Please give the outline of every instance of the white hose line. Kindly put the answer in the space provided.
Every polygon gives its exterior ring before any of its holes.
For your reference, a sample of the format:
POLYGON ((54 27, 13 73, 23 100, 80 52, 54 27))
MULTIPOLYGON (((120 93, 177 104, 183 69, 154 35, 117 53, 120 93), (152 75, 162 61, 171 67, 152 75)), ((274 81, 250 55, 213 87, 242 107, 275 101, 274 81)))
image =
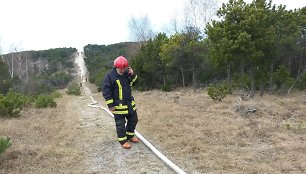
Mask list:
MULTIPOLYGON (((165 156, 160 152, 149 142, 139 133, 135 130, 135 134, 150 150, 165 163, 174 171, 179 174, 187 174, 175 164, 171 161, 165 156)), ((111 116, 114 117, 113 113, 108 110, 107 108, 98 106, 93 104, 97 104, 97 102, 90 96, 93 102, 94 103, 89 104, 88 106, 96 108, 101 108, 105 111, 111 116)))
POLYGON ((92 99, 93 103, 90 103, 90 105, 94 105, 99 103, 98 102, 94 100, 92 96, 89 97, 92 99))

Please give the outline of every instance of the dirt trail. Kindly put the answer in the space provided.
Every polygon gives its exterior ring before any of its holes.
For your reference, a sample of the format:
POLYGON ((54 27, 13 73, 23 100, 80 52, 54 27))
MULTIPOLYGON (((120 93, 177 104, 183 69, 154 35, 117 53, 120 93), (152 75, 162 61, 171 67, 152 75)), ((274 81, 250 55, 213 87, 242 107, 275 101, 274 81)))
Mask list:
MULTIPOLYGON (((80 137, 80 144, 86 152, 87 156, 87 167, 90 173, 172 173, 174 172, 161 161, 142 143, 132 144, 132 149, 128 150, 123 149, 117 141, 114 119, 107 114, 104 110, 96 108, 89 107, 88 104, 92 103, 91 96, 98 102, 99 106, 104 102, 100 93, 93 94, 90 89, 95 89, 92 85, 86 82, 85 78, 83 78, 82 95, 75 100, 69 101, 66 108, 76 111, 79 122, 78 128, 84 130, 84 136, 80 137)), ((83 63, 80 59, 83 59, 80 53, 76 61, 81 68, 81 77, 87 77, 86 76, 86 70, 83 63)))
POLYGON ((0 173, 13 174, 18 173, 22 174, 35 173, 53 174, 54 173, 69 174, 73 173, 80 174, 86 173, 90 174, 119 173, 117 174, 154 173, 175 173, 161 161, 142 143, 132 144, 132 149, 126 150, 117 142, 117 138, 114 119, 101 109, 89 107, 88 104, 92 103, 91 96, 101 105, 105 103, 101 94, 97 92, 95 87, 86 81, 86 68, 81 54, 80 53, 75 62, 81 67, 78 72, 79 78, 82 82, 82 96, 71 96, 67 95, 65 90, 61 90, 62 97, 56 99, 58 106, 55 108, 38 109, 34 108, 24 108, 21 113, 21 117, 10 119, 0 118, 0 137, 3 135, 10 137, 13 145, 3 154, 0 155, 0 173))

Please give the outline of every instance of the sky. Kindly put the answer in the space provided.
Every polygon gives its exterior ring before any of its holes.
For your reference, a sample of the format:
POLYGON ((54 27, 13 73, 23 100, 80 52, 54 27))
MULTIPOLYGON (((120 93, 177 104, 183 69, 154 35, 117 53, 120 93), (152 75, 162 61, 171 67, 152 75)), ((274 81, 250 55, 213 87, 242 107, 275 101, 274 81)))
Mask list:
MULTIPOLYGON (((123 42, 131 41, 129 30, 128 23, 132 17, 138 18, 142 16, 147 15, 155 32, 165 31, 170 26, 170 21, 176 17, 183 15, 183 11, 185 4, 190 0, 0 0, 0 53, 7 53, 17 49, 18 51, 29 50, 39 50, 63 47, 74 47, 81 51, 84 46, 88 44, 93 44, 106 45, 123 42)), ((283 4, 287 6, 287 9, 301 8, 306 6, 306 0, 273 0, 273 4, 283 4)), ((229 0, 219 0, 221 4, 229 0)), ((244 0, 248 3, 252 0, 244 0)))

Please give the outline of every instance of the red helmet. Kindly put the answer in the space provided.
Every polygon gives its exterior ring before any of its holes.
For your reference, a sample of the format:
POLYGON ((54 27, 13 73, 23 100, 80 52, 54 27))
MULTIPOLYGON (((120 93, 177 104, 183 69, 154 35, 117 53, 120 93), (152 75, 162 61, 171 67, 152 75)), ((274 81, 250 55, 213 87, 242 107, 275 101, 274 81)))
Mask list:
POLYGON ((126 58, 122 56, 117 57, 114 61, 114 67, 117 68, 127 68, 128 66, 128 62, 126 58))

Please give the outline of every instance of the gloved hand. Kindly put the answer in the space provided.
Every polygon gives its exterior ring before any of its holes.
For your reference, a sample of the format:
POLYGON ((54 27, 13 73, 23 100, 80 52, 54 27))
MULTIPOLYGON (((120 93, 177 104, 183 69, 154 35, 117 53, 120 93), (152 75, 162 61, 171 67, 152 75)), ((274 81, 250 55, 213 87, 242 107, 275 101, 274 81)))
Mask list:
POLYGON ((115 107, 113 107, 109 108, 110 111, 113 112, 115 111, 115 107))

